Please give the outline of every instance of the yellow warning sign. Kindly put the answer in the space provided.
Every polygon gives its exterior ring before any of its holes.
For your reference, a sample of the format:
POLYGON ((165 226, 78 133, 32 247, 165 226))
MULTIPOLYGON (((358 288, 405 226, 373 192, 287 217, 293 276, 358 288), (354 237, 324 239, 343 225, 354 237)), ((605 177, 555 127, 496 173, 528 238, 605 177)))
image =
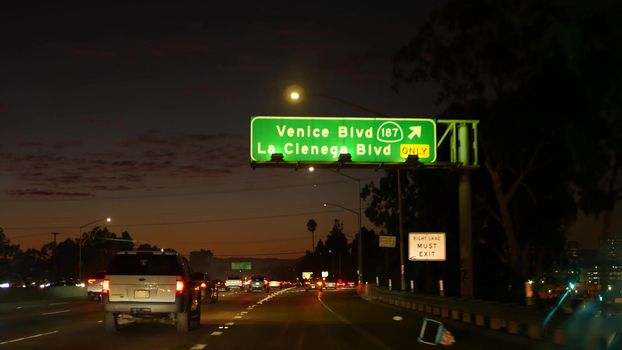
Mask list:
POLYGON ((420 158, 430 158, 430 146, 427 144, 400 144, 400 158, 406 158, 410 155, 416 155, 420 158))

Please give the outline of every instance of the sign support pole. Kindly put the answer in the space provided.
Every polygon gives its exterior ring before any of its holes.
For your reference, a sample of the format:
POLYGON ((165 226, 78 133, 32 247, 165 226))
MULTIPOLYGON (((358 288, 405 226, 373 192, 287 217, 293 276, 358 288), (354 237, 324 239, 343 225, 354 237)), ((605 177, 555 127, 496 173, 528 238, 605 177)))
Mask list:
MULTIPOLYGON (((461 296, 468 298, 473 297, 473 288, 474 284, 473 271, 472 240, 471 193, 471 189, 470 170, 465 168, 459 171, 459 212, 460 270, 461 278, 460 282, 461 290, 461 296)), ((459 123, 458 136, 459 141, 458 146, 459 150, 458 154, 459 158, 458 161, 464 165, 469 165, 469 149, 470 145, 468 128, 466 123, 459 123)))
POLYGON ((401 290, 404 291, 406 287, 405 286, 405 273, 404 252, 404 248, 403 219, 403 206, 401 186, 401 172, 399 168, 397 170, 397 182, 398 204, 398 213, 399 235, 399 243, 400 265, 400 272, 401 290))

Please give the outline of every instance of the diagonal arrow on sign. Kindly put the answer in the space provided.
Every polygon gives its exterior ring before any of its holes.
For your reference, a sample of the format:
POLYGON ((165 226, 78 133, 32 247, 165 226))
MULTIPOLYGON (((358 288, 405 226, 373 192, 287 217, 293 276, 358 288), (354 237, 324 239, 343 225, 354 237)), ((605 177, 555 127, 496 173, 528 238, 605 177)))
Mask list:
POLYGON ((410 126, 409 128, 411 131, 409 135, 408 136, 409 139, 412 139, 414 136, 421 137, 421 133, 422 127, 420 126, 410 126))

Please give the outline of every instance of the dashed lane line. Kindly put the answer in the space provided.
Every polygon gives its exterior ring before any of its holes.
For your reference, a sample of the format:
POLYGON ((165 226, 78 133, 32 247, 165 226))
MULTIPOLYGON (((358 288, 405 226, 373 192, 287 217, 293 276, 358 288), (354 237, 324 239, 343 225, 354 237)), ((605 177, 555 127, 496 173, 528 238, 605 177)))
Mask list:
POLYGON ((208 344, 197 344, 193 345, 190 349, 191 350, 200 350, 204 349, 207 345, 208 344))
POLYGON ((58 330, 50 332, 44 333, 43 333, 25 337, 0 342, 0 345, 4 345, 7 344, 21 341, 31 339, 40 337, 53 334, 58 333, 58 330))
POLYGON ((42 316, 58 314, 63 313, 67 313, 71 311, 69 310, 62 310, 58 311, 43 313, 39 314, 42 316))
POLYGON ((324 307, 327 310, 337 317, 341 321, 349 326, 358 333, 364 338, 371 344, 373 344, 375 349, 391 350, 389 347, 383 343, 378 339, 370 335, 364 330, 349 321, 339 314, 332 310, 329 306, 325 304, 321 297, 321 293, 317 295, 317 298, 324 307))

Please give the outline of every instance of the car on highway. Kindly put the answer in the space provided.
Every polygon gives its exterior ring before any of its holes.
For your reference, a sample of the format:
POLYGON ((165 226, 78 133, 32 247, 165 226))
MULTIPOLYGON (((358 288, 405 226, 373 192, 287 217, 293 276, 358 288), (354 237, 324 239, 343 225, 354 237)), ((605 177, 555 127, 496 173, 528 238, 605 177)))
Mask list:
POLYGON ((20 275, 12 273, 6 273, 8 274, 4 274, 0 275, 0 289, 15 288, 24 288, 27 286, 24 280, 20 275))
POLYGON ((206 302, 210 304, 216 303, 219 298, 219 289, 217 283, 210 279, 207 274, 203 273, 203 278, 200 285, 201 291, 201 300, 206 302))
POLYGON ((202 273, 193 273, 187 260, 175 251, 128 251, 118 252, 113 258, 107 269, 102 285, 102 300, 105 313, 104 324, 107 332, 117 332, 121 320, 138 322, 149 321, 176 325, 178 332, 186 332, 200 325, 201 307, 201 291, 200 286, 204 277, 202 273))
POLYGON ((277 280, 270 280, 268 283, 268 288, 270 289, 275 288, 282 289, 283 284, 282 283, 281 281, 277 280))
POLYGON ((325 281, 325 289, 329 290, 329 289, 333 290, 337 289, 337 282, 333 281, 325 281))
POLYGON ((252 276, 249 281, 250 281, 247 288, 247 292, 260 291, 262 291, 269 292, 269 288, 268 284, 266 280, 263 276, 252 276))
POLYGON ((324 280, 320 278, 318 278, 312 279, 314 278, 306 280, 305 279, 304 286, 305 291, 313 290, 317 290, 322 291, 324 288, 324 280))
POLYGON ((88 276, 86 281, 87 295, 88 300, 101 300, 102 283, 105 275, 105 271, 101 271, 92 274, 88 276))
POLYGON ((77 279, 70 277, 62 277, 54 280, 50 282, 49 287, 85 287, 85 283, 77 279))
POLYGON ((229 276, 225 282, 225 287, 229 290, 242 290, 243 288, 243 281, 241 277, 237 276, 229 276))
POLYGON ((213 284, 219 292, 223 292, 227 291, 227 289, 223 281, 217 279, 210 281, 212 282, 212 286, 213 284))

